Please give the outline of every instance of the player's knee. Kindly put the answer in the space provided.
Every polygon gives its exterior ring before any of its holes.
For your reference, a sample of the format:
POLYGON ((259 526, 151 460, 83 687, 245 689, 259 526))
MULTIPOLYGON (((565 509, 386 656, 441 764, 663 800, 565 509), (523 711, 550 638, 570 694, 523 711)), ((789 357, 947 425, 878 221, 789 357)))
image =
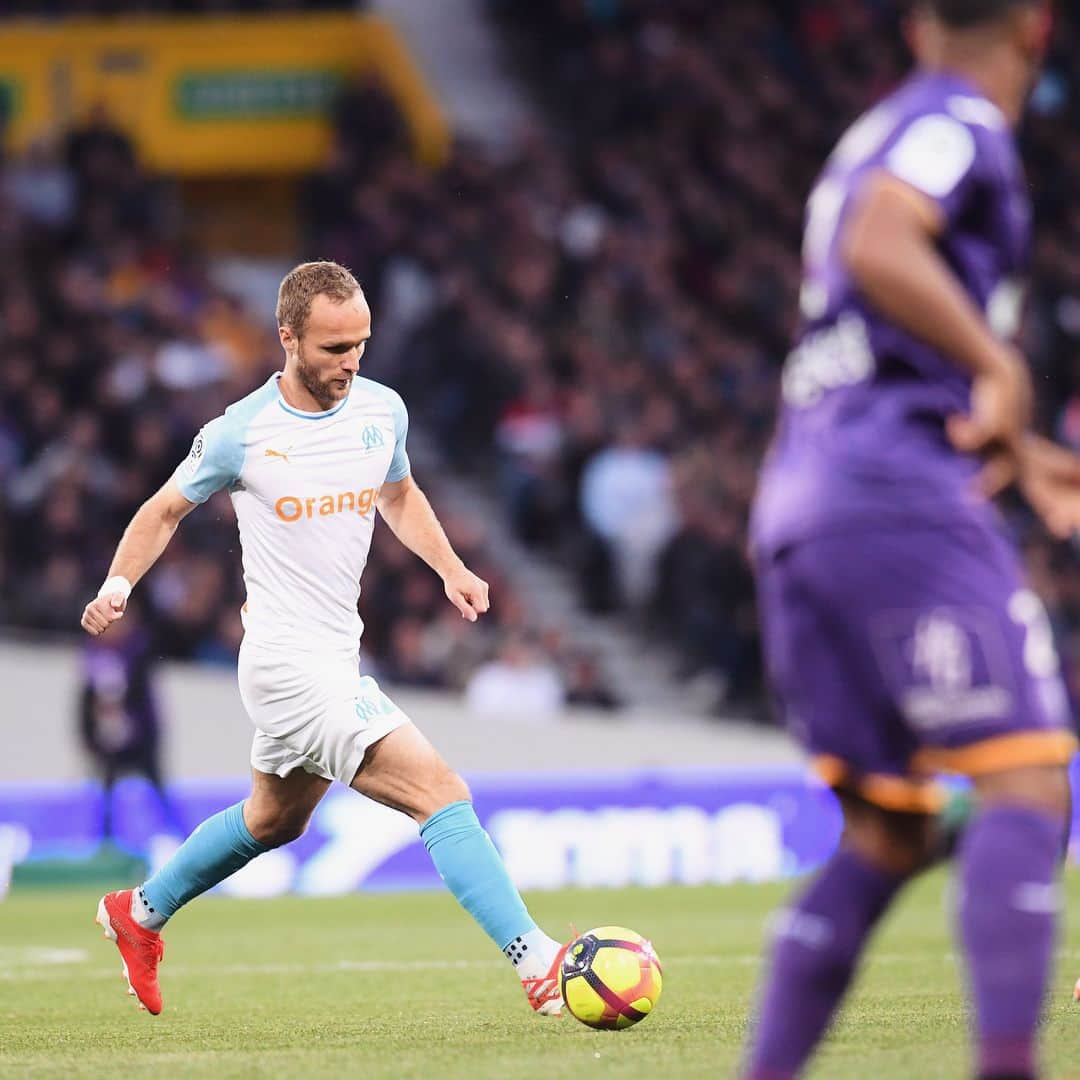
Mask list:
POLYGON ((255 840, 266 847, 273 848, 283 846, 301 837, 306 830, 310 815, 286 810, 279 810, 254 816, 247 824, 249 831, 255 840))
POLYGON ((445 778, 445 794, 447 801, 447 805, 453 802, 464 801, 471 801, 471 792, 467 784, 461 776, 451 770, 447 770, 447 774, 445 778))
POLYGON ((426 787, 421 797, 417 800, 418 804, 414 815, 418 821, 424 821, 453 803, 464 801, 471 801, 471 793, 463 778, 447 766, 442 766, 426 787))
POLYGON ((455 802, 471 801, 471 793, 463 778, 458 774, 448 767, 444 767, 441 771, 431 793, 435 801, 439 803, 438 810, 455 802))
POLYGON ((1071 812, 1071 791, 1068 773, 1064 766, 1048 766, 1037 766, 1008 770, 974 778, 973 782, 981 804, 985 806, 1009 804, 1030 806, 1067 819, 1071 812))

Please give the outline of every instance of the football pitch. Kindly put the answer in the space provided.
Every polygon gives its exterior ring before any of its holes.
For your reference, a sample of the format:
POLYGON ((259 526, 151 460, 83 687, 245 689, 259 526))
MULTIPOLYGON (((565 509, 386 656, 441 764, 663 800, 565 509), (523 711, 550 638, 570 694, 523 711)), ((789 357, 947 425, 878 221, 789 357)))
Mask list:
MULTIPOLYGON (((559 935, 571 919, 581 930, 603 923, 623 923, 651 937, 664 964, 664 993, 655 1013, 629 1032, 592 1032, 570 1018, 547 1020, 532 1015, 507 964, 445 894, 356 895, 345 898, 251 901, 205 898, 184 911, 169 928, 162 977, 166 1009, 158 1019, 140 1012, 126 995, 116 950, 92 923, 97 894, 16 892, 0 906, 0 1076, 358 1077, 454 1080, 461 1078, 643 1077, 668 1079, 730 1076, 738 1060, 748 1008, 760 968, 759 953, 765 917, 787 890, 772 885, 562 892, 532 895, 529 905, 548 930, 559 935)), ((810 1075, 817 1078, 959 1078, 967 1076, 966 1017, 959 998, 957 964, 948 932, 948 881, 940 872, 918 882, 904 897, 879 935, 847 1011, 810 1075)), ((1067 928, 1046 1013, 1050 1076, 1080 1079, 1080 1007, 1071 998, 1080 969, 1080 916, 1067 928)), ((1080 873, 1068 879, 1069 908, 1080 910, 1080 873)))

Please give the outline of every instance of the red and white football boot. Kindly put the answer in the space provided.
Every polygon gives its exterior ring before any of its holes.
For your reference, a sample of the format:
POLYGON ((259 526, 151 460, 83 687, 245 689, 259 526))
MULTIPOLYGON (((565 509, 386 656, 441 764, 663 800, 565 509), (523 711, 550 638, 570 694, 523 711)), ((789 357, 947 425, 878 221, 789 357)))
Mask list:
POLYGON ((531 1007, 542 1016, 562 1016, 563 999, 561 988, 561 966, 570 943, 569 941, 559 949, 545 975, 537 978, 526 978, 521 980, 531 1007))
POLYGON ((128 993, 136 998, 140 1008, 156 1015, 162 1011, 163 1003, 156 970, 164 955, 164 945, 159 933, 144 928, 131 915, 132 889, 107 894, 100 899, 95 921, 104 930, 104 936, 116 944, 121 955, 123 975, 128 984, 128 993))

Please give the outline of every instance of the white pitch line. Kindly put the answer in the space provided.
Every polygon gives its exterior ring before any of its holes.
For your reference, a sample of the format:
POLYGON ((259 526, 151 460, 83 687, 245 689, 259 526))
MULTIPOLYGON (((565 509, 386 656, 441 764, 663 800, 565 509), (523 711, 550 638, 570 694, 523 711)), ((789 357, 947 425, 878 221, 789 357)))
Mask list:
MULTIPOLYGON (((197 964, 163 965, 162 977, 241 975, 286 975, 396 972, 394 973, 501 968, 506 965, 494 959, 489 960, 422 961, 345 960, 318 964, 276 963, 197 964)), ((756 963, 759 958, 751 955, 727 957, 716 955, 671 957, 667 962, 682 965, 709 966, 756 963)), ((71 977, 72 973, 53 970, 34 970, 23 967, 15 970, 0 971, 0 981, 45 981, 71 977)), ((95 968, 78 971, 78 978, 114 978, 116 973, 111 966, 107 969, 95 968)))
POLYGON ((87 962, 90 958, 88 950, 81 948, 58 948, 50 946, 0 946, 0 965, 69 965, 87 962))
MULTIPOLYGON (((494 959, 486 960, 420 960, 414 961, 344 960, 327 963, 196 964, 164 965, 163 977, 243 975, 308 975, 354 973, 393 973, 481 969, 493 970, 505 965, 494 959)), ((52 950, 70 958, 65 960, 53 959, 46 968, 38 970, 24 966, 0 971, 0 982, 49 981, 72 978, 72 972, 57 969, 86 963, 91 958, 85 949, 52 950)), ((660 957, 666 972, 683 967, 755 966, 763 962, 761 953, 743 954, 703 954, 671 955, 660 957)), ((911 963, 912 955, 904 953, 872 953, 866 958, 869 964, 911 963)), ((99 967, 79 970, 79 979, 93 978, 112 979, 118 974, 111 964, 107 969, 99 967)), ((1062 950, 1057 954, 1060 961, 1080 960, 1080 950, 1062 950)), ((956 955, 948 952, 939 954, 942 963, 956 963, 956 955)), ((47 950, 23 949, 27 955, 47 950)), ((19 950, 11 948, 5 952, 14 953, 19 950)))

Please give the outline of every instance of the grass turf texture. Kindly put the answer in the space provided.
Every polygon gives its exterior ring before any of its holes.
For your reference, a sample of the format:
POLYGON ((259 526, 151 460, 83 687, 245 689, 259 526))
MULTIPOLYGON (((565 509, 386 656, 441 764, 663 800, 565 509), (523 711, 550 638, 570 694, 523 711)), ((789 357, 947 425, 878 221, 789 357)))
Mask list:
MULTIPOLYGON (((436 894, 258 901, 206 898, 191 905, 169 926, 162 978, 166 1007, 158 1019, 140 1012, 126 995, 115 948, 92 923, 97 894, 16 892, 0 906, 0 1076, 153 1076, 434 1078, 722 1077, 731 1074, 739 1057, 748 1007, 760 968, 758 956, 765 916, 786 893, 781 887, 738 887, 540 893, 529 898, 533 912, 555 934, 572 919, 580 929, 616 921, 651 937, 664 964, 664 991, 656 1012, 628 1032, 593 1032, 568 1017, 548 1021, 532 1015, 508 965, 446 895, 436 894)), ((814 1078, 955 1078, 967 1075, 966 1024, 948 925, 947 878, 940 872, 919 882, 903 896, 878 938, 845 1014, 810 1074, 814 1078)), ((1049 1003, 1046 1032, 1051 1077, 1080 1079, 1080 1008, 1071 997, 1080 966, 1080 920, 1075 920, 1063 942, 1049 1003)), ((1080 875, 1073 871, 1067 883, 1071 911, 1080 906, 1080 875)))

